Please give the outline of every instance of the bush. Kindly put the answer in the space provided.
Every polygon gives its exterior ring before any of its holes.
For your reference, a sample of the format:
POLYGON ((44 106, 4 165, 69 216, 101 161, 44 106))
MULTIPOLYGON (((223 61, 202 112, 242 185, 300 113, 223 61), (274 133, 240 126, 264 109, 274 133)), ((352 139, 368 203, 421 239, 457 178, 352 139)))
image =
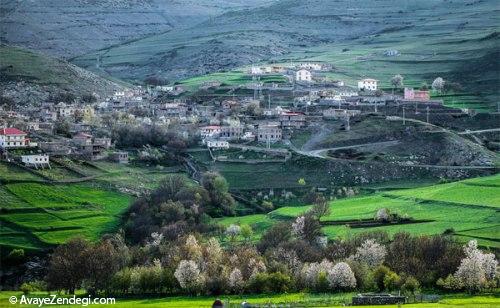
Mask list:
POLYGON ((37 280, 29 282, 25 282, 20 286, 20 290, 26 295, 30 294, 32 292, 44 291, 47 289, 46 286, 45 282, 37 280))
POLYGON ((389 268, 385 266, 381 265, 377 267, 373 273, 373 279, 379 291, 383 291, 385 287, 384 283, 384 279, 387 274, 391 272, 389 268))
POLYGON ((255 275, 250 282, 249 287, 251 291, 258 293, 283 293, 288 292, 293 289, 293 283, 291 277, 280 272, 274 273, 260 273, 255 275))
POLYGON ((23 261, 24 257, 25 257, 25 253, 24 249, 14 249, 8 254, 7 258, 9 261, 17 263, 23 261))

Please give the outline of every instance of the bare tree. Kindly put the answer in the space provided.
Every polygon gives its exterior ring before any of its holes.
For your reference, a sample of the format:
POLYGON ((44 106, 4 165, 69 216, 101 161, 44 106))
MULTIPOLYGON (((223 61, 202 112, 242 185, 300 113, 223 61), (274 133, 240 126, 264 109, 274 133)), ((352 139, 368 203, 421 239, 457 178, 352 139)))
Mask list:
POLYGON ((393 86, 393 93, 394 95, 394 90, 399 88, 403 86, 403 82, 404 78, 402 75, 398 74, 391 78, 391 83, 393 86))

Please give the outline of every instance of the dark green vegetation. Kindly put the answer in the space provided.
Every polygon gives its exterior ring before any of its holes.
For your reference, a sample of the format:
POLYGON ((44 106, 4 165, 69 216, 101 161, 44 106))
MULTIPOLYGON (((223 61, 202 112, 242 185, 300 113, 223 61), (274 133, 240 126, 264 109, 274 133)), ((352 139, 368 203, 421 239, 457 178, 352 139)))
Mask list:
MULTIPOLYGON (((332 239, 339 238, 346 238, 355 234, 368 231, 384 230, 392 234, 399 232, 408 232, 419 235, 439 234, 444 232, 448 232, 455 235, 459 240, 465 241, 475 237, 481 245, 496 248, 500 247, 498 207, 500 207, 499 191, 500 187, 500 175, 478 178, 463 181, 403 190, 389 190, 365 196, 330 201, 331 214, 322 218, 323 231, 332 239), (415 220, 407 224, 393 223, 368 225, 358 224, 362 220, 373 221, 378 209, 386 208, 395 213, 415 220)), ((309 210, 311 206, 291 206, 279 208, 266 214, 258 214, 245 216, 221 218, 219 222, 226 226, 233 224, 247 224, 253 227, 255 232, 254 239, 258 239, 263 232, 279 221, 294 219, 309 210)))
POLYGON ((76 58, 74 62, 89 69, 95 69, 96 58, 100 58, 100 67, 115 76, 131 80, 143 80, 152 70, 172 81, 184 77, 196 76, 268 60, 289 63, 290 59, 326 61, 334 65, 335 70, 331 77, 345 80, 352 84, 357 79, 367 76, 380 79, 382 86, 389 88, 390 77, 398 73, 405 76, 405 85, 420 86, 425 80, 429 85, 436 76, 460 83, 462 89, 443 97, 448 104, 458 106, 469 106, 478 109, 493 109, 492 103, 498 101, 498 30, 497 9, 495 0, 481 1, 447 1, 433 0, 400 2, 395 0, 371 1, 362 5, 348 1, 333 1, 319 0, 305 3, 301 1, 285 0, 266 7, 237 12, 230 12, 190 28, 166 33, 108 48, 76 58), (397 49, 402 55, 395 57, 385 57, 384 50, 397 49))

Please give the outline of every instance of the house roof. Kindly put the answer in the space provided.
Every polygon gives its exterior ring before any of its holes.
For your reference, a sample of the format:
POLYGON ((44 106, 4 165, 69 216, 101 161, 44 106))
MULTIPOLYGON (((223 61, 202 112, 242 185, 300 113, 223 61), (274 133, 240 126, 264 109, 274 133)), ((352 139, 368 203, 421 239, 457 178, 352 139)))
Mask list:
POLYGON ((92 135, 82 132, 79 132, 79 133, 74 136, 74 137, 81 138, 92 138, 92 135))
POLYGON ((27 133, 20 130, 16 128, 3 128, 1 129, 0 130, 0 135, 27 135, 27 133))

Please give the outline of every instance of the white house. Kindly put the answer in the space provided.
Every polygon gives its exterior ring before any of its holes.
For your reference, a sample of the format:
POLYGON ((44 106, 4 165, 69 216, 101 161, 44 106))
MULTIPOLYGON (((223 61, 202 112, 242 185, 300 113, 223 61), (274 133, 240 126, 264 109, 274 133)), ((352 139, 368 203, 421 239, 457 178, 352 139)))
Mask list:
POLYGON ((35 168, 50 166, 49 160, 49 156, 45 154, 36 154, 34 155, 22 155, 21 158, 22 163, 29 167, 37 167, 35 168))
POLYGON ((360 81, 358 81, 358 89, 361 90, 365 90, 376 91, 377 89, 377 80, 369 78, 367 78, 360 81))
POLYGON ((312 81, 312 77, 311 72, 305 69, 301 69, 296 72, 295 80, 299 82, 310 82, 312 81))
POLYGON ((211 125, 213 126, 209 126, 201 127, 200 130, 200 134, 202 138, 206 138, 217 137, 221 134, 222 130, 221 126, 215 125, 211 125))
POLYGON ((321 71, 323 69, 323 65, 319 63, 315 63, 310 62, 306 63, 302 63, 298 66, 301 68, 316 71, 321 71))
POLYGON ((213 141, 210 140, 206 142, 208 148, 220 148, 227 149, 229 148, 229 144, 228 141, 213 140, 213 141))
POLYGON ((263 73, 261 68, 259 67, 252 66, 251 69, 251 74, 254 75, 259 75, 263 73))
POLYGON ((4 149, 13 148, 19 148, 31 146, 28 138, 26 138, 27 135, 28 134, 16 128, 0 128, 0 148, 6 148, 4 149))

